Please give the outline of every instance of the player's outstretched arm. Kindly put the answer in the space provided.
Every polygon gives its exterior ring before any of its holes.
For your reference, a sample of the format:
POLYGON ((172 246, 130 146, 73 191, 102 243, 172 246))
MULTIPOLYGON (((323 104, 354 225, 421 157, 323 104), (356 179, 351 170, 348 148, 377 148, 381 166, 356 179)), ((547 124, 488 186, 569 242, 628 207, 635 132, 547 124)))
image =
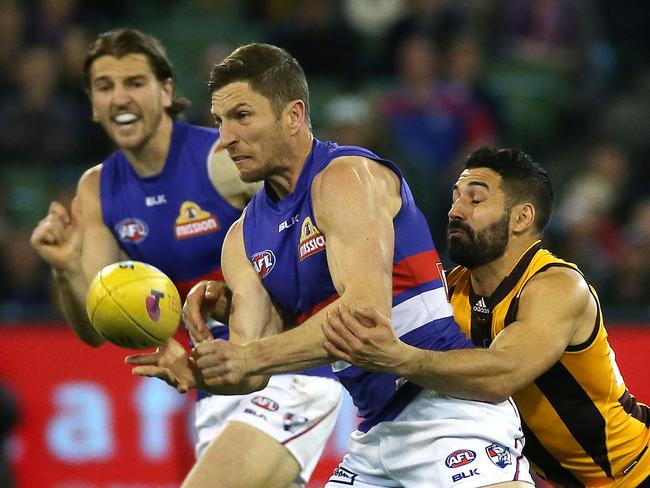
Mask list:
POLYGON ((465 349, 441 352, 418 349, 403 343, 396 337, 387 317, 369 308, 353 311, 342 309, 330 314, 323 323, 323 330, 327 338, 326 349, 333 356, 367 369, 392 372, 426 388, 462 398, 496 402, 502 401, 534 380, 558 361, 568 345, 585 342, 593 330, 596 317, 596 306, 585 282, 576 272, 563 268, 552 268, 531 279, 521 296, 517 320, 504 329, 495 339, 489 349, 465 349))
MULTIPOLYGON (((239 394, 259 390, 267 384, 268 377, 263 375, 247 377, 249 357, 247 357, 244 345, 261 338, 279 333, 282 329, 282 320, 253 267, 246 256, 243 237, 243 219, 239 219, 231 228, 225 238, 222 255, 222 268, 226 282, 232 293, 229 318, 230 340, 203 340, 195 345, 194 352, 195 363, 201 372, 204 385, 198 387, 212 393, 227 394, 239 394)), ((198 291, 186 301, 183 314, 188 327, 202 334, 206 330, 200 307, 205 306, 204 294, 198 291)))
POLYGON ((327 260, 333 283, 340 297, 299 326, 275 336, 265 338, 247 345, 248 374, 271 373, 297 371, 333 361, 323 347, 325 339, 320 326, 328 311, 336 309, 341 303, 354 307, 360 304, 370 304, 388 316, 391 308, 394 238, 393 219, 401 207, 400 182, 396 174, 387 168, 373 161, 359 157, 345 157, 334 160, 314 181, 312 187, 312 198, 316 225, 326 238, 327 260))
POLYGON ((87 317, 85 303, 89 284, 97 272, 105 266, 119 260, 120 256, 119 248, 112 235, 103 222, 99 193, 99 178, 101 166, 97 166, 90 169, 81 177, 70 215, 62 205, 53 202, 47 217, 41 221, 34 231, 31 240, 32 245, 52 267, 57 287, 60 293, 61 308, 76 335, 83 341, 92 346, 97 346, 106 341, 95 331, 87 317))

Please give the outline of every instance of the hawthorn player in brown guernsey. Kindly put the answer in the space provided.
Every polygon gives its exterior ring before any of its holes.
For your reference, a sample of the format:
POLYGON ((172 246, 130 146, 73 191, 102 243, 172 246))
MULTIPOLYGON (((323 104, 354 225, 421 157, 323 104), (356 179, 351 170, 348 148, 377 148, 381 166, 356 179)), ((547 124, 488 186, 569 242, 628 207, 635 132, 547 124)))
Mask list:
POLYGON ((500 401, 512 395, 521 413, 526 442, 525 453, 540 475, 559 487, 650 487, 650 408, 636 401, 627 389, 609 345, 597 294, 575 265, 563 261, 541 247, 540 240, 551 215, 553 192, 546 172, 519 150, 483 148, 472 153, 453 190, 453 202, 449 215, 448 238, 450 256, 459 266, 448 275, 450 299, 456 320, 478 348, 443 352, 419 350, 400 342, 388 327, 390 321, 371 309, 351 312, 344 309, 330 316, 323 326, 328 342, 325 347, 330 354, 359 366, 396 373, 408 380, 442 393, 487 401, 500 401))

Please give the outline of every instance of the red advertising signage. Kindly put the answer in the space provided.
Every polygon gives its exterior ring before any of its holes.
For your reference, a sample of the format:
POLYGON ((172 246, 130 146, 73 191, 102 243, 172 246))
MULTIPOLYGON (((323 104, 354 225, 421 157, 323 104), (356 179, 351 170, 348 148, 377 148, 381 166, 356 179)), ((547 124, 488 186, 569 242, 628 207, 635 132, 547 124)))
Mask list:
MULTIPOLYGON (((170 488, 178 486, 194 460, 191 415, 193 398, 179 394, 159 380, 134 377, 123 360, 128 351, 109 344, 95 349, 81 343, 66 327, 24 325, 0 326, 0 383, 14 394, 19 408, 20 420, 7 447, 18 488, 170 488)), ((631 391, 640 401, 650 402, 650 381, 646 351, 650 346, 650 326, 609 326, 610 341, 616 352, 616 360, 631 391)), ((357 421, 348 398, 334 434, 309 486, 323 486, 344 452, 348 435, 357 421)))

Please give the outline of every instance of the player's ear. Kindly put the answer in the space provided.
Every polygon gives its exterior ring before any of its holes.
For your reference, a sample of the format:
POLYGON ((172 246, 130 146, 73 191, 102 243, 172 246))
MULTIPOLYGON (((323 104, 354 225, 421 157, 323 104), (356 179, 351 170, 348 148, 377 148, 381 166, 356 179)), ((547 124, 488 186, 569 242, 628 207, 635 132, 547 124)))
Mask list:
POLYGON ((97 113, 95 109, 93 107, 92 112, 92 120, 93 122, 97 122, 99 121, 97 113))
POLYGON ((174 84, 172 79, 168 78, 162 82, 162 106, 165 108, 169 108, 172 104, 173 100, 173 96, 174 84))
POLYGON ((513 227, 512 229, 514 233, 522 233, 534 226, 536 214, 534 206, 529 202, 525 202, 525 203, 514 205, 511 212, 511 223, 513 227))
POLYGON ((289 124, 290 132, 293 133, 297 131, 302 125, 305 121, 306 117, 306 107, 305 103, 301 100, 294 100, 289 103, 285 109, 285 114, 287 117, 289 124))

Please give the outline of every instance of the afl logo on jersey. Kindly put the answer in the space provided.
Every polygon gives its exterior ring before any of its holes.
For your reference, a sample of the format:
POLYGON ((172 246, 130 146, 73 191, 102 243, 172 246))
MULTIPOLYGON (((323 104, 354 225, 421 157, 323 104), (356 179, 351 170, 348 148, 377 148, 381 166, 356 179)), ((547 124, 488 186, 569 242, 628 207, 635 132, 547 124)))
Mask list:
POLYGON ((221 228, 217 219, 211 214, 201 209, 199 205, 190 201, 186 201, 182 203, 175 225, 175 234, 177 239, 184 239, 217 231, 221 228))
POLYGON ((253 255, 251 261, 254 267, 260 278, 264 278, 271 272, 274 267, 276 260, 275 256, 272 251, 268 250, 264 250, 253 255))
POLYGON ((304 220, 301 226, 301 233, 299 247, 299 256, 301 261, 312 255, 324 250, 326 246, 325 238, 312 222, 309 216, 304 219, 304 220))
POLYGON ((120 240, 124 242, 138 243, 144 240, 148 234, 148 225, 143 221, 136 218, 127 218, 119 222, 115 227, 115 228, 120 240))
POLYGON ((476 453, 474 451, 467 449, 461 449, 453 452, 447 457, 445 463, 448 468, 455 468, 467 465, 474 461, 476 457, 476 453))

